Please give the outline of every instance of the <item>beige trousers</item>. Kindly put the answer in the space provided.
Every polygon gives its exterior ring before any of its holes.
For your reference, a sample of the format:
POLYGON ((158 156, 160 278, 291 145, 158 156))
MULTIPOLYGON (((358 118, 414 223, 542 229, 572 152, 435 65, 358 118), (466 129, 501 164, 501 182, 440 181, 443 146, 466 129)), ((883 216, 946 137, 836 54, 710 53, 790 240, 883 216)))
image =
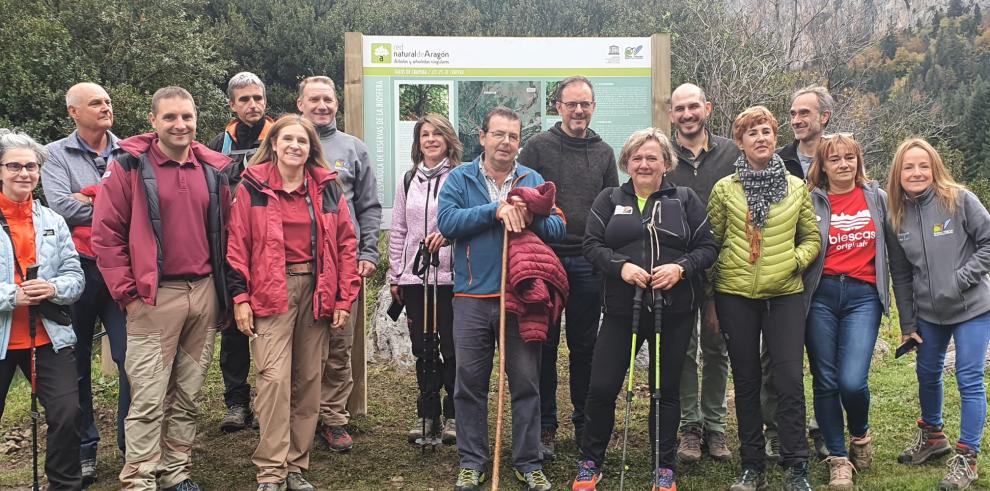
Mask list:
POLYGON ((320 408, 319 409, 320 420, 324 426, 340 426, 348 424, 350 415, 346 409, 348 400, 354 385, 352 373, 351 357, 355 325, 358 317, 355 313, 359 299, 355 303, 350 316, 343 329, 332 329, 329 336, 329 354, 323 367, 320 408))
POLYGON ((260 440, 251 461, 259 468, 257 479, 258 483, 278 483, 285 480, 289 472, 301 472, 308 468, 310 451, 314 440, 320 402, 321 372, 328 355, 330 328, 329 320, 315 321, 313 314, 314 279, 312 275, 288 275, 287 280, 289 308, 286 313, 255 319, 255 330, 258 336, 251 341, 251 351, 256 369, 256 395, 254 401, 254 411, 260 426, 260 440))
POLYGON ((126 461, 119 478, 127 490, 152 490, 174 486, 190 477, 192 447, 196 434, 197 400, 212 353, 205 355, 204 348, 207 332, 214 328, 218 319, 218 303, 212 277, 195 281, 164 281, 159 288, 155 307, 138 300, 127 316, 127 353, 125 371, 130 380, 132 397, 130 409, 125 421, 126 461))

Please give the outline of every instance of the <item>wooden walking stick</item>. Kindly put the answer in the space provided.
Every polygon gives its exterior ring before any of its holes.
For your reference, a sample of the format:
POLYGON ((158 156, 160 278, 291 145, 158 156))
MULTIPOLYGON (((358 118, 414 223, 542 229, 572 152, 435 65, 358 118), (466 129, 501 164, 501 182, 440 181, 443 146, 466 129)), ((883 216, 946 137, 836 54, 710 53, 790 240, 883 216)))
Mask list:
POLYGON ((500 291, 499 318, 498 363, 499 367, 498 378, 498 390, 496 414, 495 447, 494 451, 491 490, 498 491, 499 478, 501 446, 503 423, 503 409, 505 394, 505 383, 506 301, 506 296, 507 256, 509 231, 504 228, 503 233, 500 291))

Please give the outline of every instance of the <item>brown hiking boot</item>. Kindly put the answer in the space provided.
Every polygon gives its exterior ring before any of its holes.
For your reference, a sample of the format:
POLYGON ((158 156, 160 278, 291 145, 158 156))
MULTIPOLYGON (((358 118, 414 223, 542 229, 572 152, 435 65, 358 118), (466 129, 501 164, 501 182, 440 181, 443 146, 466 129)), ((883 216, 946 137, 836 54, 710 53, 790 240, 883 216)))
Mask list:
POLYGON ((701 446, 702 442, 702 433, 700 428, 693 426, 688 426, 683 430, 676 455, 678 460, 684 463, 694 463, 700 461, 702 454, 701 446))
POLYGON ((917 422, 918 432, 915 441, 898 456, 898 462, 910 465, 920 465, 932 459, 948 454, 952 450, 947 439, 942 431, 941 425, 937 427, 926 423, 919 418, 917 422))
POLYGON ((704 437, 704 442, 707 448, 709 454, 714 460, 721 461, 726 461, 732 458, 732 454, 727 445, 725 434, 722 432, 718 432, 706 430, 704 437))
POLYGON ((955 455, 948 461, 949 471, 947 475, 939 482, 939 491, 949 491, 967 489, 972 483, 978 479, 977 464, 977 453, 965 445, 959 444, 955 450, 955 455))
POLYGON ((853 489, 854 485, 853 478, 854 468, 852 463, 848 457, 830 456, 824 460, 829 466, 830 471, 829 488, 837 490, 844 490, 853 489))
POLYGON ((875 450, 872 444, 872 436, 868 431, 863 437, 851 437, 849 451, 849 459, 858 471, 862 471, 870 468, 875 454, 875 450))

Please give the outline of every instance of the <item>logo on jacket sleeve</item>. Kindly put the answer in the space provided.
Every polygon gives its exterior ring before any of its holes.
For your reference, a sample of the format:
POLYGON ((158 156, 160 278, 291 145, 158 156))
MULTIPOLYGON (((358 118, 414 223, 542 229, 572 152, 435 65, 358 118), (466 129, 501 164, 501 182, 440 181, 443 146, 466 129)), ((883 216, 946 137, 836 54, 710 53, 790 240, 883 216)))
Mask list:
POLYGON ((954 234, 954 230, 951 223, 952 218, 948 218, 942 224, 936 223, 933 227, 933 236, 937 237, 954 234))

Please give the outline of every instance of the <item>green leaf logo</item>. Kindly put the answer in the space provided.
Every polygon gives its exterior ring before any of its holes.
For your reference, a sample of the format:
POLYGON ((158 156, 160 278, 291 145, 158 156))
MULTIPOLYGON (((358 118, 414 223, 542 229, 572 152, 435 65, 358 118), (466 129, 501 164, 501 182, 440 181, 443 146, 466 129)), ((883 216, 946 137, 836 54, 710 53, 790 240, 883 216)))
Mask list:
POLYGON ((392 63, 392 45, 389 43, 374 43, 371 45, 372 63, 377 64, 388 64, 392 63))

